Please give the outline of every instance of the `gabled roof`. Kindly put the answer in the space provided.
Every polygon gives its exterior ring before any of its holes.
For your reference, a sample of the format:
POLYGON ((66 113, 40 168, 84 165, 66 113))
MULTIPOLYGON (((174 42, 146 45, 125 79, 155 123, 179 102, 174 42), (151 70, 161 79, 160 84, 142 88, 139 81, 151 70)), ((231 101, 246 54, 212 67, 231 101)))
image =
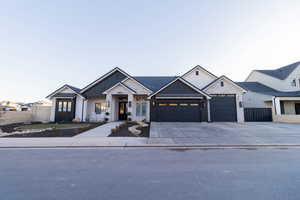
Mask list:
POLYGON ((123 74, 126 78, 123 79, 124 80, 127 78, 130 78, 136 81, 140 84, 144 86, 147 89, 152 92, 152 90, 148 88, 140 82, 133 77, 128 74, 124 71, 118 67, 115 67, 115 68, 102 76, 85 87, 80 91, 82 93, 88 90, 88 89, 92 87, 104 79, 112 74, 117 71, 123 74))
POLYGON ((113 89, 118 86, 121 86, 125 88, 135 94, 136 92, 136 91, 126 85, 121 82, 120 82, 116 84, 110 88, 104 91, 103 93, 107 93, 107 91, 109 91, 113 89))
POLYGON ((152 90, 154 92, 158 90, 165 85, 177 78, 176 76, 134 76, 133 78, 135 79, 144 85, 148 88, 152 90))
POLYGON ((76 87, 66 84, 64 85, 58 89, 47 96, 46 98, 50 98, 56 95, 56 97, 67 97, 71 96, 67 93, 60 93, 60 91, 66 88, 69 88, 70 89, 80 96, 83 97, 80 92, 80 89, 76 87))
POLYGON ((293 63, 289 65, 273 70, 253 70, 255 71, 265 74, 278 79, 283 80, 287 78, 300 64, 300 60, 299 62, 293 63))
POLYGON ((211 98, 208 94, 198 88, 189 82, 184 79, 180 77, 175 78, 173 81, 172 81, 168 83, 155 92, 151 94, 148 98, 150 98, 166 88, 176 81, 178 80, 182 82, 190 87, 194 90, 203 95, 204 96, 205 96, 209 99, 211 98))
POLYGON ((240 89, 244 92, 246 92, 246 89, 230 79, 224 75, 221 76, 210 83, 209 84, 202 88, 202 90, 206 90, 207 89, 211 86, 218 81, 222 79, 224 79, 230 82, 234 85, 240 89))
POLYGON ((279 91, 265 85, 258 82, 238 82, 236 83, 242 87, 243 87, 249 91, 250 91, 266 95, 270 96, 285 97, 299 97, 300 95, 300 91, 291 92, 287 92, 279 91))
POLYGON ((219 78, 218 77, 207 70, 201 66, 199 65, 197 65, 190 70, 181 76, 182 77, 189 73, 195 69, 198 68, 210 75, 215 78, 219 78))

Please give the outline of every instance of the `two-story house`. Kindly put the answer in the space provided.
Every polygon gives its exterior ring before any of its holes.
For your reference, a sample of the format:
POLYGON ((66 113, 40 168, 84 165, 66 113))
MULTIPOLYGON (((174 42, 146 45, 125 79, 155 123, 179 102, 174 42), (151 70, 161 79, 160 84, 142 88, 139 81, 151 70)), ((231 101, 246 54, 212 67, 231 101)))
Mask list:
MULTIPOLYGON (((258 108, 271 108, 273 113, 273 120, 280 122, 300 122, 300 62, 298 62, 273 70, 253 70, 246 79, 245 82, 238 83, 241 87, 246 88, 248 92, 244 95, 243 100, 245 108, 253 109, 258 108)), ((259 114, 255 116, 255 112, 252 118, 259 117, 259 114)))

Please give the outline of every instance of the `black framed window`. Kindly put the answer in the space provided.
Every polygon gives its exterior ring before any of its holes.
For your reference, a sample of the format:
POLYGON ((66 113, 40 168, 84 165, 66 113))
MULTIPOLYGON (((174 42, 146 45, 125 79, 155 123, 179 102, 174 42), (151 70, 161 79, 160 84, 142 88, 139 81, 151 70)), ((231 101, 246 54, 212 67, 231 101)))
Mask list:
POLYGON ((105 103, 95 103, 95 113, 98 114, 104 113, 106 111, 106 107, 105 103))

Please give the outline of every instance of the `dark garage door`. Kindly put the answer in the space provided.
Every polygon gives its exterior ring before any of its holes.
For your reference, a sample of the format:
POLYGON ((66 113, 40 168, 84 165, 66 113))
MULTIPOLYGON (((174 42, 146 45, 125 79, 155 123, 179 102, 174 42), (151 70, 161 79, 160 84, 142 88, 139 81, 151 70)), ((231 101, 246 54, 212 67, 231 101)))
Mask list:
POLYGON ((236 100, 235 96, 213 96, 211 100, 210 101, 211 121, 216 122, 233 122, 237 121, 236 104, 236 100))
POLYGON ((201 120, 201 109, 202 105, 200 101, 178 100, 169 101, 165 101, 161 100, 162 101, 157 101, 155 108, 155 118, 157 118, 153 121, 164 122, 200 122, 201 120))

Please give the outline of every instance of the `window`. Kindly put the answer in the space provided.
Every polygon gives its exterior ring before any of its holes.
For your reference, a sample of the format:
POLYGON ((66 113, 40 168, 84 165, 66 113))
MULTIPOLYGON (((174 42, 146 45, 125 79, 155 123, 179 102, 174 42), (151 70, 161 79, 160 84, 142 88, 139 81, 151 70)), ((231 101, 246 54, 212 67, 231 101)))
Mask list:
POLYGON ((72 110, 72 102, 68 102, 67 111, 67 112, 71 112, 72 110))
POLYGON ((190 106, 199 106, 199 104, 195 104, 197 103, 193 104, 190 104, 190 106))
POLYGON ((197 77, 199 75, 199 71, 197 71, 195 73, 197 77))
POLYGON ((169 106, 177 106, 179 104, 174 103, 170 103, 169 106))
POLYGON ((160 103, 159 106, 165 106, 168 105, 164 103, 160 103))
POLYGON ((58 111, 61 112, 62 112, 62 102, 60 100, 58 103, 58 111))
POLYGON ((136 116, 146 116, 147 108, 147 103, 145 102, 137 102, 136 105, 136 116))
POLYGON ((105 103, 95 103, 95 113, 98 114, 104 113, 106 109, 105 103))
POLYGON ((68 102, 66 101, 64 101, 63 104, 63 112, 67 112, 67 106, 68 102))
POLYGON ((181 102, 180 106, 188 106, 188 104, 182 103, 181 102))
POLYGON ((64 100, 66 101, 62 100, 59 100, 58 103, 58 109, 57 107, 58 112, 72 112, 72 101, 64 100))
POLYGON ((294 79, 291 84, 291 85, 295 87, 296 85, 296 79, 294 79))
POLYGON ((224 82, 222 80, 220 83, 221 87, 224 87, 224 82))

